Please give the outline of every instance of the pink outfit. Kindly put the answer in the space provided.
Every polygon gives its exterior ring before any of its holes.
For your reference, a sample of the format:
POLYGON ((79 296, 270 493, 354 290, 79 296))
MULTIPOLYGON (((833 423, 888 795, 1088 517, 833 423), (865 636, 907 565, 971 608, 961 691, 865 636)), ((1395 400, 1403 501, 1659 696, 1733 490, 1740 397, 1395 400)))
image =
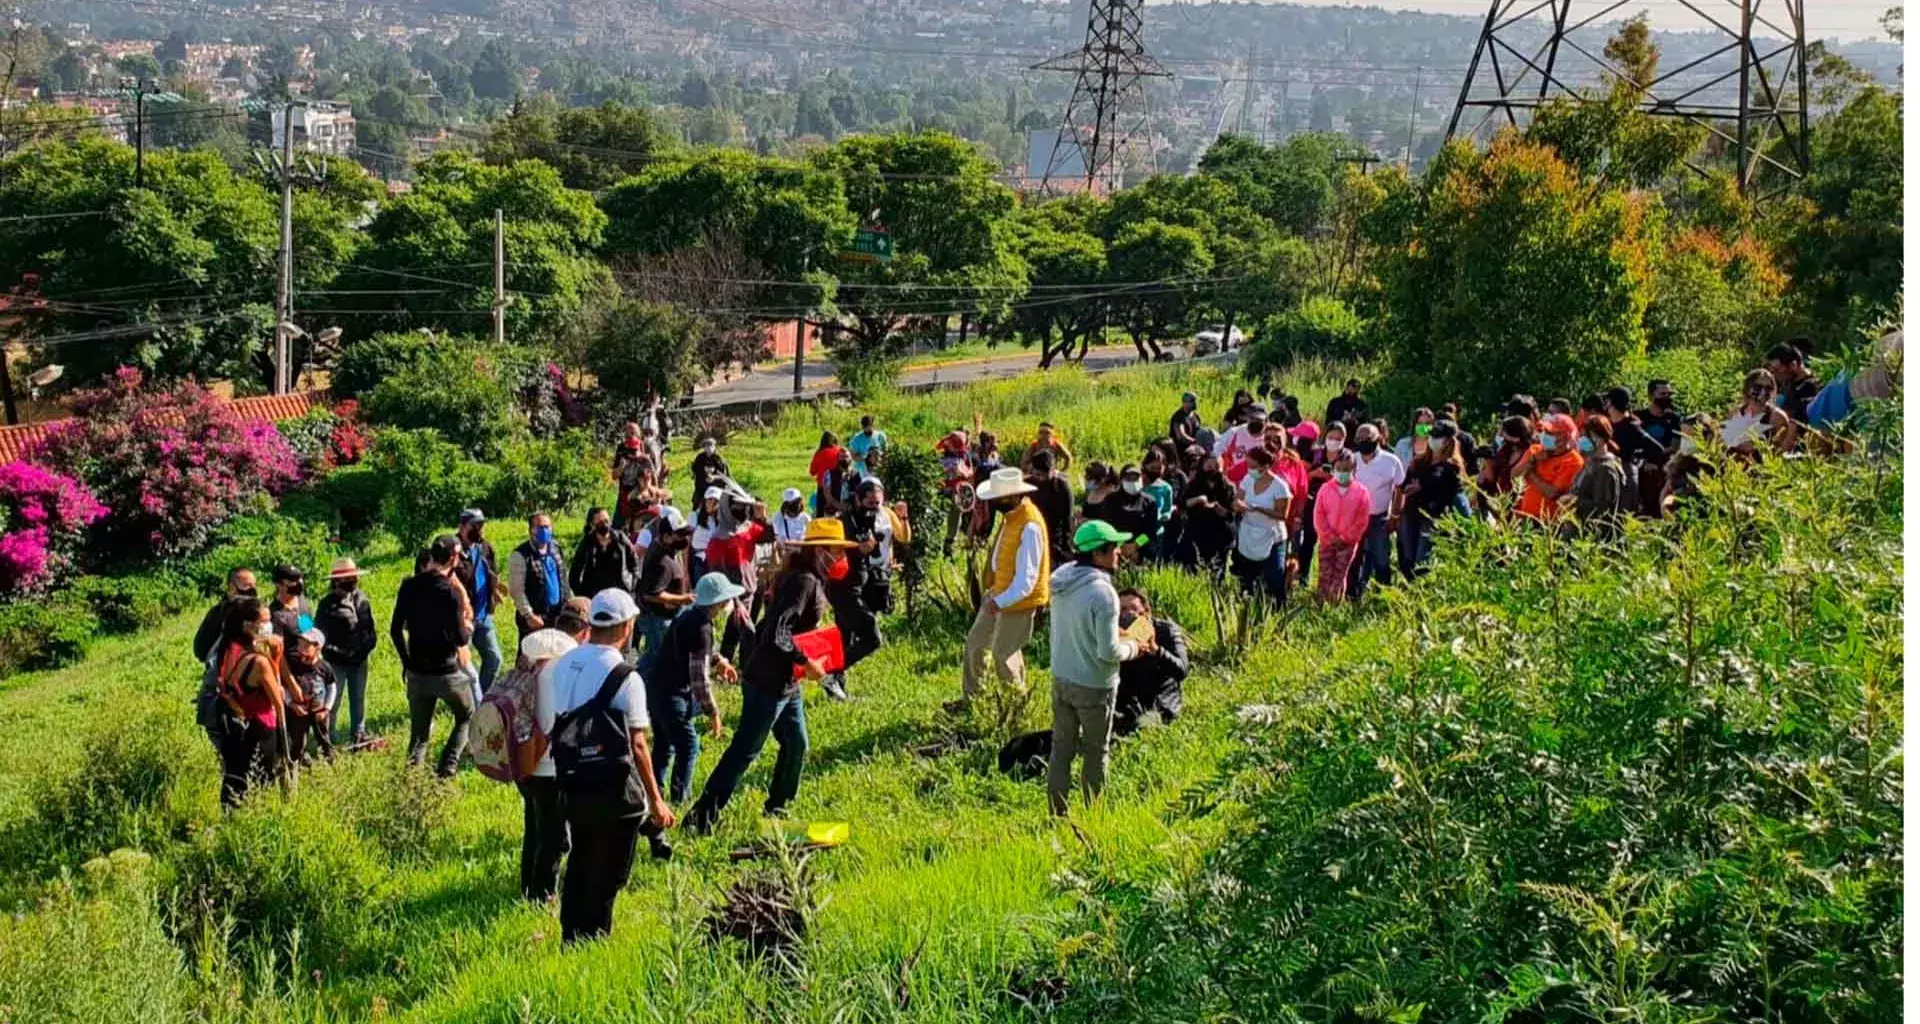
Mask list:
POLYGON ((1332 543, 1341 546, 1356 546, 1365 538, 1371 513, 1371 497, 1366 488, 1354 482, 1346 486, 1330 481, 1317 492, 1314 513, 1314 526, 1321 545, 1332 543))
MULTIPOLYGON (((1273 472, 1287 482, 1290 491, 1297 503, 1296 508, 1304 508, 1306 498, 1309 493, 1309 472, 1304 462, 1290 458, 1276 458, 1273 472)), ((1300 525, 1294 518, 1289 518, 1289 529, 1297 529, 1300 525)))

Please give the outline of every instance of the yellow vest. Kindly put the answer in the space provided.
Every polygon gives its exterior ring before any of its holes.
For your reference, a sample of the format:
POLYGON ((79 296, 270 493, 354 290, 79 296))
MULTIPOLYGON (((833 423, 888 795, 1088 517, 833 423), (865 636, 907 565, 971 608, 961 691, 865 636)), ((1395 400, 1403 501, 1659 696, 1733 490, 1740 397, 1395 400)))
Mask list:
POLYGON ((1001 516, 1001 524, 986 570, 983 592, 988 597, 1004 589, 1015 577, 1020 540, 1028 523, 1038 526, 1041 532, 1039 575, 1034 587, 1027 597, 1009 607, 1008 611, 1034 610, 1048 605, 1050 598, 1050 553, 1045 523, 1032 501, 1023 498, 1015 509, 1001 516))

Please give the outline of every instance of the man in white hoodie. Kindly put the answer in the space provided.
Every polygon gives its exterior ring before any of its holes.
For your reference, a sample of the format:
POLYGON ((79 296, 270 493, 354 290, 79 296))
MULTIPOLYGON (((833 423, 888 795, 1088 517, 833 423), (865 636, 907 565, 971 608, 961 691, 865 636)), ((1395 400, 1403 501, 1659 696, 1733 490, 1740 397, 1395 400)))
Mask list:
POLYGON ((1111 578, 1120 546, 1141 540, 1099 520, 1089 520, 1073 534, 1074 561, 1051 574, 1051 652, 1053 732, 1048 779, 1049 804, 1054 815, 1066 815, 1075 754, 1083 757, 1082 792, 1089 805, 1100 794, 1105 782, 1120 665, 1155 649, 1151 638, 1138 642, 1121 637, 1119 626, 1119 598, 1111 578))

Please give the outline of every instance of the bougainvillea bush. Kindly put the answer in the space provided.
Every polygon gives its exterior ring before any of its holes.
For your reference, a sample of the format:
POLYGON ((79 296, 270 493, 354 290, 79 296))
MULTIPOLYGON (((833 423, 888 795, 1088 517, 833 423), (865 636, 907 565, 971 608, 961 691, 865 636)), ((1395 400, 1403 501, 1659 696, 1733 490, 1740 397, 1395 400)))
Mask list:
POLYGON ((108 511, 81 482, 25 461, 0 465, 0 595, 10 596, 40 591, 68 575, 87 528, 107 515, 108 511))
POLYGON ((301 476, 299 456, 269 422, 243 420, 232 406, 190 381, 149 389, 138 370, 123 367, 102 388, 81 393, 68 402, 76 418, 54 428, 29 456, 32 461, 83 480, 110 510, 96 530, 102 553, 169 556, 199 550, 217 526, 296 484, 301 476))
POLYGON ((357 422, 358 403, 348 399, 332 409, 318 404, 300 416, 276 423, 276 429, 292 448, 299 459, 303 474, 308 477, 324 476, 339 467, 358 464, 371 446, 369 432, 357 422))

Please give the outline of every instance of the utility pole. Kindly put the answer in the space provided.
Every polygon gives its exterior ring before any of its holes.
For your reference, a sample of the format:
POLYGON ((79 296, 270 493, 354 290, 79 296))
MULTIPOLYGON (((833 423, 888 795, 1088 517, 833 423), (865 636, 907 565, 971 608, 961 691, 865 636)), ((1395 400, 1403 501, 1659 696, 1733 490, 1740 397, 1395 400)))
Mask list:
POLYGON ((1404 169, 1410 174, 1413 151, 1415 143, 1415 137, 1419 103, 1422 68, 1417 66, 1413 89, 1413 100, 1409 115, 1409 124, 1404 169))
POLYGON ((136 115, 133 128, 136 158, 135 188, 144 188, 144 103, 150 83, 141 79, 133 85, 136 108, 136 115))
POLYGON ((494 287, 493 320, 494 340, 496 345, 504 346, 506 339, 506 320, 507 299, 505 287, 505 250, 503 209, 496 209, 494 223, 494 287))
POLYGON ((290 99, 284 106, 284 127, 281 151, 280 182, 281 190, 280 229, 280 273, 277 291, 273 357, 274 375, 273 394, 287 394, 292 390, 291 357, 291 331, 293 311, 293 244, 292 223, 293 201, 293 105, 290 99))
MULTIPOLYGON (((793 372, 793 394, 797 397, 803 394, 803 377, 806 348, 808 320, 803 314, 796 323, 795 349, 793 372)), ((811 246, 803 255, 803 279, 810 270, 811 246)))

